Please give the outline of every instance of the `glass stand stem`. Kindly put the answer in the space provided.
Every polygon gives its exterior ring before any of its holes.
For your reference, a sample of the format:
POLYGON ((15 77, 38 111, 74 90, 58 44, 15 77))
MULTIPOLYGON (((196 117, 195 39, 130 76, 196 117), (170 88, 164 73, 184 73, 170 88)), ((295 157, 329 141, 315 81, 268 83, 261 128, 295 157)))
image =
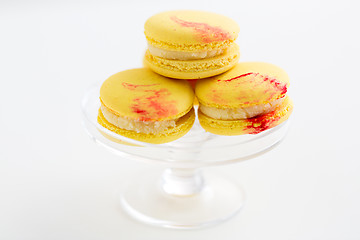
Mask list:
POLYGON ((170 195, 181 196, 188 196, 197 194, 202 191, 204 185, 204 181, 202 173, 200 169, 193 169, 169 168, 164 171, 162 176, 161 187, 165 193, 170 195))

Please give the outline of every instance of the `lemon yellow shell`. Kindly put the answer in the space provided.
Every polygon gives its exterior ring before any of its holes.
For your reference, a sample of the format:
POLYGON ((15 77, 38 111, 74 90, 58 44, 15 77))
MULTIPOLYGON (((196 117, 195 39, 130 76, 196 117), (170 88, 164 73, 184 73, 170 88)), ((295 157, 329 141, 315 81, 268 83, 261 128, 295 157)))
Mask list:
MULTIPOLYGON (((98 119, 98 123, 109 130, 125 137, 139 141, 155 144, 160 144, 170 142, 175 140, 185 135, 191 128, 195 119, 195 115, 193 107, 188 113, 178 119, 175 127, 170 128, 158 134, 150 134, 140 133, 133 131, 122 129, 115 126, 107 121, 104 117, 101 111, 99 109, 98 119)), ((108 138, 111 139, 112 137, 108 138)))
POLYGON ((278 67, 272 64, 259 62, 241 62, 243 63, 238 63, 230 70, 220 75, 197 81, 195 89, 196 96, 201 104, 206 106, 224 109, 225 108, 232 108, 247 107, 256 105, 265 104, 285 96, 289 85, 289 78, 285 71, 278 67))
POLYGON ((238 120, 219 120, 211 118, 205 115, 199 111, 198 114, 199 121, 201 125, 205 130, 214 134, 221 135, 231 136, 232 135, 253 134, 257 134, 274 127, 282 123, 288 119, 293 109, 293 104, 290 98, 286 97, 281 105, 273 111, 267 114, 252 118, 248 119, 238 120))
POLYGON ((192 108, 194 96, 193 89, 187 81, 170 79, 159 75, 146 68, 141 68, 123 71, 113 75, 104 82, 100 90, 100 99, 103 105, 112 113, 120 117, 127 118, 131 120, 150 121, 158 121, 174 119, 178 118, 186 114, 192 108))
POLYGON ((146 22, 144 27, 145 31, 145 35, 149 43, 154 46, 163 49, 185 51, 191 52, 194 51, 204 51, 222 48, 227 48, 237 37, 239 32, 239 28, 236 22, 225 16, 209 12, 183 10, 181 11, 168 11, 157 14, 149 18, 146 22))
POLYGON ((240 57, 239 49, 238 45, 232 44, 229 48, 225 50, 223 54, 214 57, 202 59, 190 60, 185 61, 181 60, 174 60, 166 59, 158 57, 151 55, 149 51, 145 52, 144 64, 155 72, 164 76, 172 78, 181 79, 196 79, 205 78, 220 74, 232 68, 238 61, 240 57))

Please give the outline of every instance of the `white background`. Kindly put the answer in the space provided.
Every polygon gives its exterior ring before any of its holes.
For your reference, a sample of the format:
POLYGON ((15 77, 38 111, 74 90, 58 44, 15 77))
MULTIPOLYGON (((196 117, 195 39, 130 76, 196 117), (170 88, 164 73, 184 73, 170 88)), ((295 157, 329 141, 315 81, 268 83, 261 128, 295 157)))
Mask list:
POLYGON ((263 1, 156 1, 123 3, 119 1, 0 1, 0 239, 12 240, 85 239, 267 239, 360 239, 360 189, 359 122, 360 52, 359 15, 356 1, 263 1), (129 218, 119 207, 118 196, 122 185, 129 177, 142 171, 157 171, 159 167, 119 158, 91 141, 81 125, 80 102, 85 89, 93 83, 102 81, 114 73, 130 68, 141 67, 143 53, 147 49, 142 27, 146 19, 157 12, 175 9, 196 9, 212 11, 229 16, 239 23, 241 30, 238 41, 241 51, 241 61, 265 61, 281 66, 289 73, 291 80, 290 95, 296 103, 288 136, 275 150, 253 160, 228 166, 214 167, 204 170, 228 175, 245 186, 247 193, 247 204, 241 213, 226 223, 208 229, 188 231, 161 229, 141 224, 129 218))

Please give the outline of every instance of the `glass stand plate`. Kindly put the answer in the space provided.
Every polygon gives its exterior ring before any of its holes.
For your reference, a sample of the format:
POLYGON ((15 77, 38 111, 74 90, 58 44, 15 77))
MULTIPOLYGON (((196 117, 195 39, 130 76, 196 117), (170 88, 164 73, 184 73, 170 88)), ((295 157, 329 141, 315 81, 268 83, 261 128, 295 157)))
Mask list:
POLYGON ((223 222, 236 214, 242 208, 245 199, 244 192, 240 186, 233 182, 224 178, 216 176, 203 176, 200 168, 209 166, 229 164, 254 158, 271 150, 285 137, 288 128, 289 120, 278 126, 255 135, 223 136, 214 135, 205 131, 196 120, 191 130, 183 137, 173 142, 162 144, 153 144, 141 142, 121 136, 108 130, 97 123, 97 116, 100 105, 99 96, 100 85, 94 85, 86 91, 82 103, 83 123, 88 133, 94 141, 120 156, 129 159, 160 165, 168 167, 163 174, 140 177, 134 173, 134 179, 129 179, 127 190, 122 193, 121 202, 124 209, 133 217, 143 222, 153 225, 176 228, 195 228, 207 226, 223 222))

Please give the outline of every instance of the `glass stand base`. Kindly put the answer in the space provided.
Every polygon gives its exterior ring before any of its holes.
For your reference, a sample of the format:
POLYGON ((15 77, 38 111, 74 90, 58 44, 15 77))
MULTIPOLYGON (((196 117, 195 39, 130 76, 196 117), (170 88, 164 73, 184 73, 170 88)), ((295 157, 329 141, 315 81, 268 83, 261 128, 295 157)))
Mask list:
POLYGON ((147 224, 163 227, 172 228, 191 229, 205 227, 217 224, 229 219, 239 212, 244 205, 245 197, 243 189, 235 183, 224 178, 213 175, 206 175, 199 190, 192 194, 178 195, 166 192, 165 184, 162 177, 150 175, 152 176, 137 178, 128 185, 126 190, 121 194, 121 203, 126 212, 132 217, 147 224))
POLYGON ((270 151, 284 139, 289 125, 289 121, 257 134, 249 134, 234 136, 225 136, 215 135, 205 131, 197 119, 192 128, 185 136, 172 142, 161 144, 153 144, 136 141, 117 134, 103 127, 97 122, 98 112, 100 106, 99 95, 100 83, 87 90, 82 102, 83 122, 87 131, 93 140, 124 159, 128 158, 129 161, 140 161, 168 168, 162 175, 150 176, 136 175, 128 181, 128 188, 121 194, 121 202, 126 212, 136 219, 148 224, 164 227, 189 229, 203 227, 218 224, 234 216, 244 205, 244 192, 237 184, 224 178, 209 175, 204 178, 198 168, 236 163, 254 158, 270 151))

